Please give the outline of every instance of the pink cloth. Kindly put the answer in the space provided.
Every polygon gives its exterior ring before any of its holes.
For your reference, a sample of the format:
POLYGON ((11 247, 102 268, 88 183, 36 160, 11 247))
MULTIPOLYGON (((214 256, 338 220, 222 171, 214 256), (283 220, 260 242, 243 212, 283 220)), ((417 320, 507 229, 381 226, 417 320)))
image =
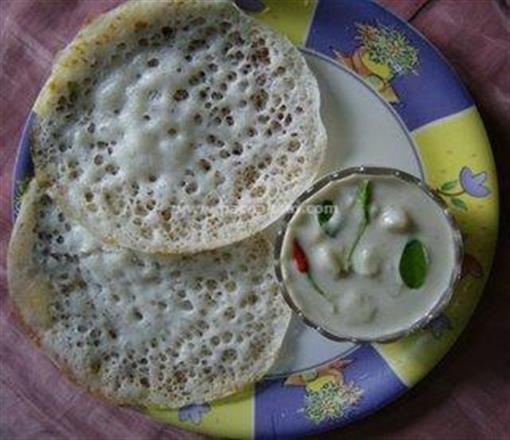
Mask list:
MULTIPOLYGON (((510 309, 510 283, 507 268, 510 256, 508 197, 510 193, 509 117, 510 111, 510 49, 509 12, 504 0, 380 0, 385 5, 409 19, 435 43, 458 70, 478 102, 490 134, 499 170, 503 208, 501 239, 494 272, 481 305, 466 332, 447 359, 421 384, 403 398, 364 421, 338 432, 327 433, 320 438, 335 439, 339 436, 378 436, 396 438, 429 439, 510 438, 510 321, 507 314, 510 309)), ((156 423, 129 409, 112 407, 97 401, 67 382, 39 351, 35 350, 11 320, 6 284, 5 257, 10 230, 10 186, 17 144, 25 118, 47 74, 55 53, 67 43, 86 18, 117 4, 119 0, 0 0, 0 310, 0 440, 55 439, 198 439, 203 437, 156 423)))

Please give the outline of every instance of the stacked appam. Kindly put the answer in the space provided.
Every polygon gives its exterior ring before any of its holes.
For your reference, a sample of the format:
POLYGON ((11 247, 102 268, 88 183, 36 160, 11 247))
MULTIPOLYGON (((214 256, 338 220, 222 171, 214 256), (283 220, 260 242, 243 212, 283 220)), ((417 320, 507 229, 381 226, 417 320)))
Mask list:
POLYGON ((291 315, 282 298, 273 271, 272 244, 264 232, 314 179, 326 148, 326 135, 319 116, 319 95, 317 83, 299 52, 287 39, 244 14, 229 1, 172 1, 130 1, 96 19, 84 28, 59 56, 35 106, 36 117, 31 142, 36 175, 23 199, 9 248, 9 282, 11 295, 28 333, 72 380, 100 396, 119 403, 175 407, 212 400, 228 395, 265 375, 276 357, 291 315))

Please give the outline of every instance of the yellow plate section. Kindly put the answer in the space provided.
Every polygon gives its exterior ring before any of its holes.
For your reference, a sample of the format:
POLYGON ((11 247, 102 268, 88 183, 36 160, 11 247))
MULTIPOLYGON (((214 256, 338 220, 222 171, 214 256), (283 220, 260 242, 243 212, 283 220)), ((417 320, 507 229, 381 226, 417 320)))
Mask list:
POLYGON ((264 22, 285 35, 296 45, 300 46, 305 44, 308 34, 309 29, 317 4, 317 0, 264 0, 265 9, 260 12, 253 14, 256 18, 264 22))
POLYGON ((464 237, 465 255, 463 277, 450 304, 443 315, 432 327, 418 332, 404 339, 391 343, 373 345, 383 355, 395 372, 407 385, 412 386, 430 371, 448 350, 466 325, 482 293, 492 262, 498 227, 498 195, 496 173, 489 143, 478 111, 473 107, 464 111, 431 123, 414 131, 412 135, 417 145, 425 171, 428 184, 434 188, 448 204, 459 224, 464 237), (489 193, 482 196, 484 191, 489 193))
POLYGON ((165 423, 188 430, 224 438, 246 439, 254 437, 254 386, 251 386, 244 391, 228 398, 212 402, 211 404, 200 405, 174 410, 153 407, 146 410, 147 415, 165 423))

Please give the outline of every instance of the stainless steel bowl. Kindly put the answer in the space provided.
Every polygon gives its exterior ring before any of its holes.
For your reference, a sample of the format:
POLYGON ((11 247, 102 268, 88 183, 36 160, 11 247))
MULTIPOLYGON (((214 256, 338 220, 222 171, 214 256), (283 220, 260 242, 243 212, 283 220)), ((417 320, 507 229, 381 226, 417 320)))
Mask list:
POLYGON ((463 256, 463 242, 459 228, 454 218, 449 211, 445 202, 423 181, 405 172, 396 169, 381 167, 371 167, 359 166, 332 173, 321 178, 300 196, 296 200, 283 217, 277 236, 274 256, 276 275, 280 283, 284 298, 292 309, 303 321, 307 325, 313 328, 328 338, 337 341, 366 342, 387 342, 401 338, 425 326, 433 319, 439 315, 449 302, 461 275, 463 256), (421 190, 440 207, 447 221, 451 228, 454 241, 454 255, 455 263, 450 278, 449 284, 431 310, 407 327, 397 332, 374 338, 359 338, 346 334, 334 334, 324 328, 318 323, 310 319, 293 299, 284 281, 282 270, 282 261, 283 245, 289 223, 298 211, 299 206, 329 183, 342 180, 352 176, 377 176, 393 177, 416 186, 421 190))

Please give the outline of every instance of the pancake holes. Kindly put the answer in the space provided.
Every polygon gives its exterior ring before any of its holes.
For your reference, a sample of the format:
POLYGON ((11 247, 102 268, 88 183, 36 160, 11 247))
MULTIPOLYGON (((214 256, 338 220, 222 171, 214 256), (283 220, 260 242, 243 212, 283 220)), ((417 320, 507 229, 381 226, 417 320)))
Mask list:
MULTIPOLYGON (((95 360, 97 361, 93 361, 90 365, 90 371, 94 374, 98 374, 101 368, 102 364, 100 360, 95 360)), ((94 342, 96 342, 95 340, 94 342)), ((94 345, 96 345, 95 343, 94 345)))
POLYGON ((137 204, 135 207, 134 211, 135 215, 141 216, 143 217, 147 215, 148 213, 144 206, 139 203, 141 202, 137 202, 137 204))
POLYGON ((211 164, 207 159, 203 158, 201 159, 199 159, 198 164, 201 170, 205 171, 206 172, 210 170, 211 168, 211 164))
POLYGON ((166 302, 162 301, 158 301, 157 303, 157 307, 161 310, 165 310, 168 306, 168 304, 166 302))
POLYGON ((237 352, 233 349, 226 349, 228 350, 224 350, 221 356, 222 361, 226 362, 235 360, 237 357, 237 352))
POLYGON ((206 280, 206 287, 210 290, 214 290, 218 285, 217 281, 213 279, 210 279, 206 280))
POLYGON ((189 96, 188 92, 186 90, 182 89, 178 89, 174 94, 173 97, 175 101, 182 101, 188 98, 189 96))
POLYGON ((181 306, 182 309, 186 311, 191 311, 195 308, 194 307, 191 301, 187 300, 185 301, 183 301, 180 306, 181 306))
POLYGON ((152 211, 155 207, 156 203, 154 199, 150 199, 146 204, 145 207, 148 211, 152 211))
POLYGON ((84 197, 87 203, 88 202, 92 202, 92 201, 94 197, 93 193, 89 192, 86 192, 84 196, 84 197))
POLYGON ((231 320, 235 318, 236 314, 235 309, 231 306, 230 306, 224 311, 223 315, 225 319, 231 320))
POLYGON ((233 292, 236 290, 237 286, 237 284, 232 280, 228 280, 225 284, 225 289, 229 292, 233 292))
POLYGON ((201 330, 205 331, 209 330, 210 326, 205 320, 201 320, 197 323, 198 326, 201 330))
POLYGON ((234 143, 234 147, 232 150, 232 154, 239 156, 240 155, 243 153, 243 149, 242 145, 238 142, 236 142, 234 143))
POLYGON ((175 137, 177 134, 177 129, 175 128, 171 128, 167 130, 167 132, 171 137, 175 137))
POLYGON ((218 205, 220 201, 218 197, 214 195, 209 195, 206 200, 206 204, 209 206, 214 206, 218 205))
POLYGON ((135 307, 132 311, 132 316, 135 321, 142 321, 143 319, 143 314, 136 308, 135 307))
POLYGON ((259 115, 257 119, 258 121, 259 122, 263 124, 267 123, 270 119, 271 118, 267 115, 259 115))
POLYGON ((214 346, 218 346, 220 343, 220 338, 217 336, 213 336, 210 340, 211 344, 214 346))
POLYGON ((285 81, 285 85, 288 89, 292 90, 294 89, 296 85, 294 79, 292 78, 286 78, 285 81))
POLYGON ((105 166, 105 171, 110 174, 112 175, 116 175, 118 173, 119 169, 117 166, 111 163, 110 163, 105 166))
POLYGON ((161 35, 162 33, 163 37, 168 38, 172 37, 174 34, 175 33, 173 29, 167 26, 165 26, 161 28, 161 35))
POLYGON ((147 61, 147 66, 151 68, 155 68, 155 67, 159 66, 160 63, 158 59, 156 58, 152 58, 147 61))
POLYGON ((291 139, 288 144, 287 149, 290 152, 295 152, 300 149, 301 145, 300 141, 294 138, 295 139, 291 139))
POLYGON ((281 155, 277 158, 277 162, 280 166, 284 167, 287 164, 288 160, 288 159, 287 155, 281 155))
POLYGON ((203 120, 203 118, 201 114, 200 113, 196 113, 193 117, 193 123, 194 121, 195 125, 199 125, 202 124, 203 120))
POLYGON ((166 222, 170 221, 170 220, 172 217, 171 209, 169 208, 166 209, 160 212, 160 217, 166 222))
POLYGON ((99 154, 94 157, 94 164, 98 166, 103 164, 104 160, 102 155, 99 154))
POLYGON ((205 90, 200 90, 199 94, 199 98, 202 100, 205 100, 207 97, 207 91, 205 90))
POLYGON ((276 121, 272 121, 271 124, 271 128, 274 132, 278 132, 281 131, 282 127, 280 123, 276 121))
POLYGON ((192 194, 198 191, 198 186, 196 182, 192 181, 193 182, 188 183, 185 188, 185 192, 188 194, 192 194))
POLYGON ((244 316, 245 321, 249 322, 254 320, 254 315, 250 313, 246 313, 244 316))
POLYGON ((228 343, 232 341, 233 337, 233 334, 229 331, 225 332, 221 335, 221 338, 224 343, 228 343))
POLYGON ((253 104, 258 111, 262 110, 266 107, 269 97, 268 93, 264 90, 263 89, 259 89, 258 91, 251 95, 250 99, 253 104))
POLYGON ((223 99, 224 95, 222 93, 214 91, 211 95, 212 99, 216 100, 220 100, 223 99))
POLYGON ((252 197, 257 198, 261 197, 265 194, 266 190, 267 189, 263 186, 258 186, 254 188, 250 193, 252 197))

